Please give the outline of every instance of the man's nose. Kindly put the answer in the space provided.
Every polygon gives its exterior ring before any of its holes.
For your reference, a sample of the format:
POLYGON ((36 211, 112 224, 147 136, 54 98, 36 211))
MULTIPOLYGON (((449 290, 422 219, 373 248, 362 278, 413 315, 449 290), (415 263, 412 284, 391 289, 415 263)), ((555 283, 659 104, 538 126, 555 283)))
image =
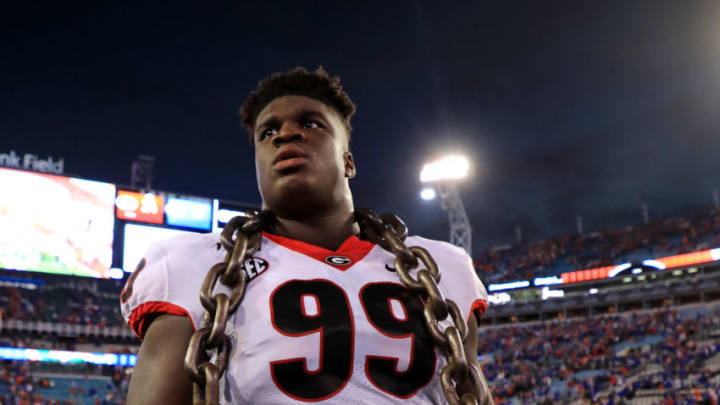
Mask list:
POLYGON ((305 140, 305 135, 303 131, 298 126, 288 123, 283 125, 280 129, 279 133, 273 138, 273 143, 275 146, 279 146, 285 143, 292 142, 300 142, 305 140))

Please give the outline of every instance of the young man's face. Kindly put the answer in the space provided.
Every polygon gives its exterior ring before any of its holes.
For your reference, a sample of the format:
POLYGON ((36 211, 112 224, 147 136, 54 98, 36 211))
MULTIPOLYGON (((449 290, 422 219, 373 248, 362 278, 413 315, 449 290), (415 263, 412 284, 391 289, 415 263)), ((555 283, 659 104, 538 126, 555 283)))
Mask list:
POLYGON ((256 175, 264 206, 278 214, 289 218, 315 215, 334 208, 337 204, 350 197, 347 179, 355 175, 355 168, 348 150, 348 133, 338 113, 332 108, 317 100, 302 96, 289 95, 275 99, 260 112, 256 120, 254 134, 256 175))

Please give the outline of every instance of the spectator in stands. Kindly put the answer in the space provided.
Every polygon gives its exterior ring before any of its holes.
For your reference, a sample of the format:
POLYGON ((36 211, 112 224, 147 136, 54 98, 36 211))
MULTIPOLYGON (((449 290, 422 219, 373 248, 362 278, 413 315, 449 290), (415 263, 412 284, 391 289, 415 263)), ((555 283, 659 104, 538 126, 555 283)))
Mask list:
POLYGON ((629 401, 639 390, 662 386, 665 391, 676 392, 692 387, 697 388, 705 386, 712 377, 711 373, 703 368, 704 362, 718 352, 719 344, 700 345, 693 340, 706 325, 716 325, 720 315, 718 311, 693 317, 683 318, 674 310, 650 313, 608 316, 561 322, 495 328, 482 331, 479 340, 479 352, 494 360, 483 365, 485 374, 495 389, 496 403, 505 403, 514 397, 524 401, 530 398, 537 402, 544 401, 554 380, 564 380, 566 387, 558 403, 584 397, 593 399, 607 398, 608 402, 619 403, 619 397, 629 401), (663 366, 663 372, 636 378, 633 374, 646 364, 657 364, 663 366), (577 381, 572 375, 592 370, 602 370, 577 381), (661 337, 659 343, 643 345, 642 341, 651 336, 661 337), (617 350, 623 344, 638 344, 642 346, 633 349, 617 350), (618 394, 618 399, 604 393, 609 389, 618 394))
POLYGON ((634 252, 641 251, 650 256, 660 256, 686 253, 720 246, 720 210, 710 209, 683 217, 660 221, 653 221, 646 225, 616 230, 604 230, 582 235, 571 235, 487 250, 474 260, 480 278, 487 283, 529 279, 540 276, 552 275, 559 270, 568 271, 619 264, 622 258, 634 252))

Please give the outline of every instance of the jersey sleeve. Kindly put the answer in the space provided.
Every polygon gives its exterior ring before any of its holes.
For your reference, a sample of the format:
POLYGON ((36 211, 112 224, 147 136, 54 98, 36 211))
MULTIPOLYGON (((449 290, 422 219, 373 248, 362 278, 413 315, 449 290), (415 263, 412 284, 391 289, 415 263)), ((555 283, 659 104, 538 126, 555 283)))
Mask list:
POLYGON ((485 314, 488 306, 488 295, 485 287, 475 272, 471 258, 463 249, 445 242, 431 241, 435 243, 426 245, 438 264, 441 275, 439 287, 446 299, 452 299, 458 306, 465 320, 469 321, 470 314, 475 314, 478 320, 485 314))
MULTIPOLYGON (((176 249, 171 249, 169 253, 162 242, 152 244, 135 270, 128 279, 120 297, 122 315, 130 327, 141 340, 150 319, 159 314, 166 314, 186 316, 190 319, 194 330, 199 325, 203 315, 203 309, 200 303, 198 294, 200 287, 197 280, 191 280, 177 264, 178 260, 171 255, 183 254, 176 249), (194 284, 195 293, 189 286, 194 284)), ((199 283, 203 280, 201 275, 199 283)))
POLYGON ((470 314, 475 314, 478 320, 486 313, 488 305, 488 297, 487 290, 475 271, 472 260, 467 253, 463 252, 465 260, 465 265, 463 269, 464 275, 468 278, 467 287, 463 289, 460 295, 461 299, 466 308, 468 308, 467 312, 463 312, 466 316, 466 321, 469 321, 470 314))

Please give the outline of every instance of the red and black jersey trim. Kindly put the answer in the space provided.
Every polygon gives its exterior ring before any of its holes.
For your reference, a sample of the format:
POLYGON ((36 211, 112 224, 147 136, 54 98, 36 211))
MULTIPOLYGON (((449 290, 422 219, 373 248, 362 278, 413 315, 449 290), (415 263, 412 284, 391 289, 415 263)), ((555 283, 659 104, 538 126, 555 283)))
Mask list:
POLYGON ((143 339, 142 335, 145 331, 147 327, 146 322, 150 319, 152 315, 168 314, 171 315, 186 316, 190 320, 193 330, 196 330, 193 320, 188 311, 184 308, 172 303, 161 301, 150 301, 142 304, 135 308, 129 316, 128 323, 130 327, 139 339, 143 339))
POLYGON ((473 314, 475 314, 478 321, 483 317, 486 311, 488 306, 488 302, 484 299, 478 298, 472 304, 469 312, 467 321, 469 322, 470 316, 473 314))
POLYGON ((339 248, 333 251, 301 241, 265 232, 262 234, 268 239, 279 245, 317 260, 323 263, 343 271, 348 269, 356 263, 360 262, 373 248, 375 244, 360 239, 353 235, 346 239, 339 248), (333 258, 347 259, 349 260, 327 260, 333 258))

